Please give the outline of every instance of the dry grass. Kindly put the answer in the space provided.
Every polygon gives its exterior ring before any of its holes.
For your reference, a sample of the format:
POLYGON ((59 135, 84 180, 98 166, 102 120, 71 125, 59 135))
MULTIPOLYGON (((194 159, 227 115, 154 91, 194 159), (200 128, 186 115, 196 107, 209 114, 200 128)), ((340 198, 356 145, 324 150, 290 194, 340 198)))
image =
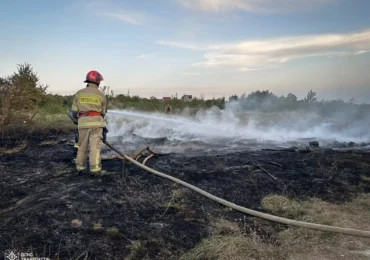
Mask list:
POLYGON ((95 230, 99 230, 103 229, 103 225, 100 223, 93 223, 93 229, 95 230))
MULTIPOLYGON (((352 260, 370 259, 370 239, 318 231, 302 228, 281 226, 283 230, 277 233, 275 239, 263 239, 255 234, 245 236, 240 230, 237 224, 223 219, 214 220, 210 225, 210 237, 201 241, 194 249, 182 256, 181 260, 207 260, 246 259, 307 260, 334 260, 339 259, 352 260)), ((263 209, 279 216, 293 218, 299 220, 322 224, 366 230, 370 230, 370 194, 363 194, 352 201, 341 204, 333 204, 316 199, 312 199, 307 201, 297 201, 278 195, 269 196, 263 199, 262 204, 263 209)))
POLYGON ((181 257, 181 260, 227 260, 231 259, 235 260, 254 259, 285 259, 279 247, 269 244, 263 242, 261 238, 256 235, 246 236, 242 233, 240 229, 236 223, 223 219, 216 219, 210 225, 210 237, 201 241, 195 248, 181 257))
POLYGON ((129 245, 130 253, 127 257, 126 259, 130 260, 137 259, 138 259, 138 257, 144 250, 144 244, 140 241, 131 241, 131 244, 129 245))
POLYGON ((228 236, 215 236, 205 239, 195 248, 180 258, 182 260, 227 260, 231 259, 235 260, 256 259, 267 260, 280 259, 284 259, 283 255, 281 255, 279 248, 262 242, 258 237, 252 237, 252 238, 239 235, 230 235, 228 236))
MULTIPOLYGON (((289 199, 283 196, 274 195, 266 197, 262 202, 262 207, 274 214, 285 217, 296 216, 296 219, 314 223, 365 230, 370 230, 370 194, 363 194, 350 202, 339 204, 333 204, 316 199, 300 202, 289 199)), ((313 259, 369 259, 368 253, 370 249, 370 239, 317 231, 301 228, 290 227, 278 234, 278 240, 281 245, 288 253, 289 259, 300 259, 304 260, 313 259)))
POLYGON ((52 115, 44 114, 43 115, 39 115, 35 117, 35 122, 29 130, 31 132, 40 132, 53 129, 56 130, 60 132, 68 132, 74 130, 76 127, 68 117, 66 114, 56 114, 52 115))
POLYGON ((58 143, 58 141, 52 140, 46 140, 48 141, 44 141, 40 143, 40 146, 50 146, 57 145, 58 143))
POLYGON ((106 231, 107 235, 113 238, 118 237, 120 236, 120 232, 118 228, 116 227, 110 227, 106 229, 106 231))
POLYGON ((170 201, 166 202, 161 205, 162 208, 165 208, 163 215, 167 212, 169 208, 171 208, 179 212, 182 212, 186 214, 187 218, 193 218, 195 214, 196 213, 188 209, 187 208, 184 204, 184 202, 183 197, 186 191, 186 189, 174 189, 176 190, 172 190, 172 195, 170 201))
POLYGON ((27 147, 28 143, 27 141, 22 141, 20 144, 11 148, 0 148, 0 154, 13 154, 21 152, 27 147))
POLYGON ((348 227, 350 228, 365 229, 370 229, 369 222, 370 224, 370 194, 362 194, 353 200, 342 204, 334 204, 323 201, 319 199, 311 199, 307 201, 302 201, 300 202, 278 195, 269 196, 264 198, 261 204, 264 209, 270 211, 271 213, 287 217, 290 215, 296 215, 300 220, 313 222, 323 224, 348 227))
POLYGON ((299 202, 292 200, 291 200, 286 197, 278 195, 273 195, 275 196, 270 196, 263 199, 261 203, 263 209, 268 211, 276 215, 288 217, 286 218, 296 218, 303 214, 304 214, 304 210, 303 206, 299 202))
POLYGON ((42 133, 44 134, 49 132, 66 133, 70 132, 76 129, 76 125, 74 125, 67 115, 63 114, 56 114, 52 115, 46 114, 38 114, 31 119, 33 120, 25 121, 24 122, 23 118, 16 118, 4 128, 4 133, 3 137, 7 138, 23 140, 27 140, 33 134, 38 133, 42 133))
POLYGON ((227 220, 223 219, 217 219, 211 223, 209 230, 211 235, 217 236, 220 235, 241 235, 241 233, 240 229, 236 223, 235 222, 231 222, 227 220))

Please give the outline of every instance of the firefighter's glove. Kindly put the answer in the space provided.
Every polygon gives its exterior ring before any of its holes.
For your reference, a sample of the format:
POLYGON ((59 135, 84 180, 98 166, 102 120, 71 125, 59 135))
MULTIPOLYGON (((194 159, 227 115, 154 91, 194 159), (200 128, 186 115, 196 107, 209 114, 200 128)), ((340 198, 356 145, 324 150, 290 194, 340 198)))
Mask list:
POLYGON ((78 123, 78 121, 77 112, 73 111, 71 110, 73 109, 69 109, 67 112, 67 114, 76 126, 78 123))
POLYGON ((103 142, 107 141, 106 140, 106 136, 109 131, 108 131, 107 127, 104 127, 103 130, 103 142))

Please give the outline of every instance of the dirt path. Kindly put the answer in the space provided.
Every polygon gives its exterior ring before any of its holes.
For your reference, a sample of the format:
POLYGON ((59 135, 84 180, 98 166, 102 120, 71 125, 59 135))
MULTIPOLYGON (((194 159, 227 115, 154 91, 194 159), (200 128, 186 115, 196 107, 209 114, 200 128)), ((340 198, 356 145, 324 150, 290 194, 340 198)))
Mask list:
MULTIPOLYGON (((19 153, 0 155, 0 252, 11 249, 20 252, 29 252, 54 259, 121 259, 125 256, 134 259, 176 259, 183 253, 194 247, 203 238, 208 237, 208 228, 212 219, 222 216, 241 225, 253 227, 259 224, 250 217, 227 209, 182 187, 145 172, 133 165, 124 165, 118 161, 105 162, 103 166, 111 175, 96 179, 86 176, 79 176, 74 173, 72 159, 73 150, 70 143, 72 136, 32 137, 25 150, 19 153)), ((317 197, 330 202, 343 202, 362 192, 368 193, 370 189, 369 154, 349 152, 337 152, 328 150, 307 153, 284 151, 249 151, 207 156, 200 154, 196 157, 177 154, 150 159, 148 166, 177 177, 213 194, 240 205, 259 210, 261 199, 270 194, 281 194, 291 197, 302 199, 317 197), (277 178, 278 182, 273 180, 266 171, 277 178)), ((262 232, 271 233, 271 228, 265 229, 261 223, 262 232)))

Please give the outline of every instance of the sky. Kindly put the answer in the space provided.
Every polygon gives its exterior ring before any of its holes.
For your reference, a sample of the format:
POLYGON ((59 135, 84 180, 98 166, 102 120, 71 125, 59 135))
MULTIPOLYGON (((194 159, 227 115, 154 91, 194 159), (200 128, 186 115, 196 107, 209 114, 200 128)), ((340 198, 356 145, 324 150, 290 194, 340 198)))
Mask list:
POLYGON ((88 71, 98 70, 104 77, 102 84, 110 86, 116 94, 126 94, 160 98, 164 96, 190 94, 207 98, 237 95, 258 90, 269 90, 278 95, 295 94, 302 99, 310 89, 315 91, 320 99, 342 99, 347 101, 353 98, 359 103, 370 103, 370 0, 364 0, 88 0, 67 0, 61 1, 39 0, 0 0, 0 77, 13 74, 18 64, 29 63, 39 75, 41 83, 49 85, 48 92, 69 95, 84 87, 83 82, 88 71))

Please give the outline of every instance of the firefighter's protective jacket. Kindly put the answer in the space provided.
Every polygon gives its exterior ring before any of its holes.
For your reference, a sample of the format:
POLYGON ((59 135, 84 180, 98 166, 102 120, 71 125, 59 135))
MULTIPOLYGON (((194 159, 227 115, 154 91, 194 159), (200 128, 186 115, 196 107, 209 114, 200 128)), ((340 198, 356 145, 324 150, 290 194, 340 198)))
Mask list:
POLYGON ((105 125, 103 116, 104 117, 107 109, 106 104, 106 98, 104 94, 99 90, 98 86, 92 83, 88 83, 87 87, 78 91, 75 96, 72 107, 72 111, 77 112, 82 115, 78 120, 78 128, 81 129, 85 128, 104 127, 105 125), (96 112, 101 113, 101 116, 83 116, 84 113, 88 112, 96 112))

